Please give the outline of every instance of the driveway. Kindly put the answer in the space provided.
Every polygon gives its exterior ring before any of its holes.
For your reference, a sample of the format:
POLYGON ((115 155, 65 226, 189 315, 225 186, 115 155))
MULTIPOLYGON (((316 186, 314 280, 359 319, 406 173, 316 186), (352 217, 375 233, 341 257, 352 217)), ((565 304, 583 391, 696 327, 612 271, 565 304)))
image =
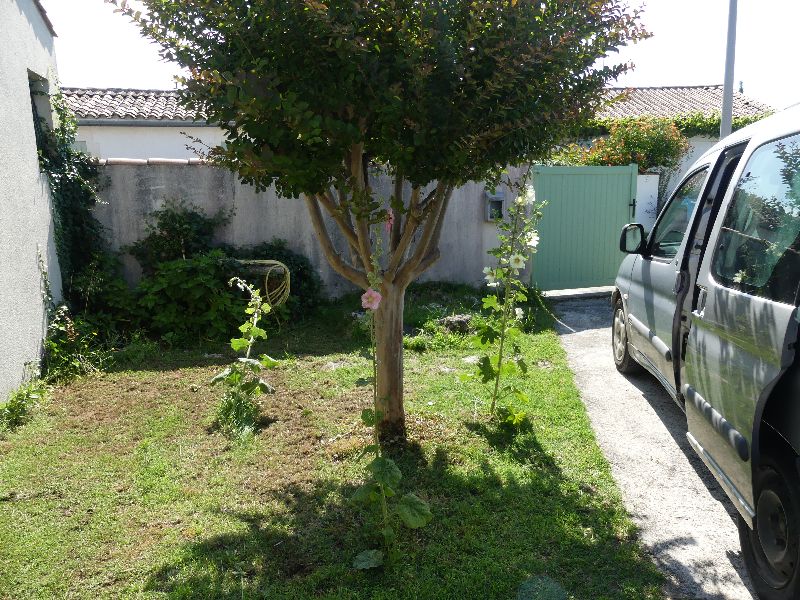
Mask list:
POLYGON ((754 598, 740 553, 736 523, 736 511, 703 463, 694 453, 686 439, 685 415, 651 375, 623 376, 615 370, 611 352, 611 308, 609 298, 563 300, 554 305, 560 321, 559 332, 599 444, 611 465, 613 475, 621 490, 625 505, 640 530, 641 541, 667 579, 665 591, 669 598, 736 600, 754 598))

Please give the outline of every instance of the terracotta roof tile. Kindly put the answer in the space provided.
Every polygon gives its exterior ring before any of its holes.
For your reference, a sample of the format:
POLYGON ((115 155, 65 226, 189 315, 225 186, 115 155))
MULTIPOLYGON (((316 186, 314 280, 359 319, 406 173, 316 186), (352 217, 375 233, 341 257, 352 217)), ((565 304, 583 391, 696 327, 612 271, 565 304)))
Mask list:
MULTIPOLYGON (((128 119, 132 120, 201 121, 179 104, 177 90, 150 90, 107 88, 66 88, 62 89, 68 104, 79 119, 128 119)), ((697 112, 707 115, 720 111, 722 100, 722 85, 709 85, 703 86, 643 87, 637 88, 609 88, 605 96, 609 100, 620 97, 597 114, 599 118, 620 118, 650 115, 670 118, 697 112)), ((733 116, 752 116, 761 115, 772 110, 769 106, 734 92, 733 116)))
POLYGON ((177 90, 153 90, 106 88, 77 88, 63 87, 62 91, 67 103, 78 119, 116 119, 182 121, 203 121, 203 119, 197 119, 195 115, 179 104, 177 90))
MULTIPOLYGON (((708 85, 706 86, 683 86, 620 88, 609 88, 605 96, 609 100, 621 95, 619 100, 611 104, 597 114, 598 118, 616 119, 629 117, 652 116, 671 118, 692 113, 700 113, 707 115, 720 112, 722 103, 723 85, 708 85)), ((772 107, 752 99, 739 92, 734 92, 733 101, 733 113, 734 117, 757 116, 773 111, 772 107)))

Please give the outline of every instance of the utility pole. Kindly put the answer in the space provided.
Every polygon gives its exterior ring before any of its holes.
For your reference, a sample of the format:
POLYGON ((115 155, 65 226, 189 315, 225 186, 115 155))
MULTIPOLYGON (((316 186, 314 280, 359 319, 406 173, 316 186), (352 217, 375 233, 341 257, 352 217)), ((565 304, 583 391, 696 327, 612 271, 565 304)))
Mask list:
POLYGON ((723 93, 723 100, 721 113, 720 138, 723 138, 732 132, 732 110, 734 69, 736 37, 737 5, 737 0, 729 0, 729 7, 725 71, 723 93))

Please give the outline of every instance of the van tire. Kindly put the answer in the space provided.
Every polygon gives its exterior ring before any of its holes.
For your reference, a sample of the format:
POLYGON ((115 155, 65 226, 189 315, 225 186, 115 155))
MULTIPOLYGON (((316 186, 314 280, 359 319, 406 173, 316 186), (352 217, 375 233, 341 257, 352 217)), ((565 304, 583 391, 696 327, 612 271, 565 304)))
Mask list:
POLYGON ((797 474, 791 466, 765 455, 756 478, 756 516, 753 530, 749 527, 743 518, 739 516, 739 534, 743 557, 758 596, 762 600, 790 600, 800 597, 800 482, 797 474))
POLYGON ((626 321, 623 304, 621 299, 617 298, 614 304, 614 310, 612 320, 612 354, 616 368, 620 373, 627 374, 633 374, 641 372, 642 368, 633 358, 629 353, 626 321))

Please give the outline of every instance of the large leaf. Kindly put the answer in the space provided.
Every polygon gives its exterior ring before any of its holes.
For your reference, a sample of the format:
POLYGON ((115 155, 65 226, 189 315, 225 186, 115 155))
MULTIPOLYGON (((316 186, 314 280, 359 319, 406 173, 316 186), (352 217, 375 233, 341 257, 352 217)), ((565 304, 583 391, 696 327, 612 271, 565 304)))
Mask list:
POLYGON ((396 511, 405 525, 410 528, 414 529, 423 527, 429 523, 433 516, 429 506, 427 503, 412 493, 407 493, 401 497, 396 507, 396 511))
POLYGON ((384 562, 384 556, 382 551, 378 550, 365 550, 358 554, 353 561, 353 568, 361 570, 366 570, 382 566, 384 562))
POLYGON ((480 374, 482 378, 482 383, 487 383, 496 378, 497 372, 492 365, 490 360, 488 356, 483 356, 478 363, 478 369, 480 374))
POLYGON ((380 491, 378 485, 374 482, 369 482, 359 487, 350 498, 351 503, 366 505, 378 501, 380 498, 380 491))
POLYGON ((232 349, 238 352, 246 350, 249 344, 248 340, 241 338, 232 338, 230 344, 232 349))
POLYGON ((385 457, 377 457, 369 464, 367 468, 372 474, 376 482, 393 489, 398 485, 402 477, 402 473, 393 460, 385 457))

